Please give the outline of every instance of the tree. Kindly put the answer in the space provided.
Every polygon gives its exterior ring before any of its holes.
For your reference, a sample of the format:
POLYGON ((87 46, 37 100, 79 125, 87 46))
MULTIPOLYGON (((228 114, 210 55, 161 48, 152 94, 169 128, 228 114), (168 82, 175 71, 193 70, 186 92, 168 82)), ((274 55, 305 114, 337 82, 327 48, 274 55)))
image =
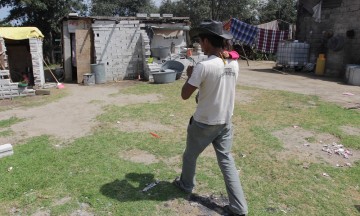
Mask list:
POLYGON ((233 17, 239 18, 245 21, 250 21, 255 20, 258 15, 258 11, 256 9, 258 0, 244 0, 240 1, 230 0, 181 0, 179 1, 163 0, 160 9, 160 13, 172 13, 176 16, 188 16, 193 26, 197 26, 202 20, 207 19, 211 19, 216 20, 225 21, 233 17))
POLYGON ((119 1, 107 0, 94 0, 92 1, 91 10, 91 15, 96 16, 112 16, 116 15, 123 16, 135 16, 137 12, 138 13, 152 13, 157 11, 157 9, 153 1, 151 0, 123 0, 119 1))
POLYGON ((260 8, 260 21, 263 23, 268 22, 274 20, 281 20, 289 23, 293 23, 293 25, 296 21, 296 15, 297 13, 296 8, 296 4, 297 0, 269 0, 267 4, 265 4, 261 7, 260 8))
POLYGON ((61 29, 59 27, 59 22, 61 18, 65 16, 71 12, 77 12, 83 15, 86 11, 86 4, 81 1, 73 0, 48 0, 44 1, 40 0, 25 0, 21 1, 17 0, 0 0, 0 6, 5 7, 10 7, 9 15, 4 19, 3 23, 15 23, 12 25, 19 26, 34 26, 40 29, 40 31, 45 35, 44 42, 44 56, 54 63, 53 44, 55 38, 60 36, 61 29))

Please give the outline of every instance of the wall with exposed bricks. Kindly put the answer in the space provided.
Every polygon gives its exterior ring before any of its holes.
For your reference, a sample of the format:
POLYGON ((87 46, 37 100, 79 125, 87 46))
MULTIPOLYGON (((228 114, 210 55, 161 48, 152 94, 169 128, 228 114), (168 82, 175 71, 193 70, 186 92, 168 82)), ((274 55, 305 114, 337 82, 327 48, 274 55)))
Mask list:
POLYGON ((319 23, 315 22, 314 19, 309 12, 302 8, 299 12, 297 26, 297 39, 301 41, 307 41, 310 45, 310 62, 315 63, 317 58, 320 53, 325 53, 326 59, 326 68, 325 75, 330 76, 344 76, 345 68, 346 64, 360 64, 360 26, 359 22, 360 16, 360 1, 348 0, 340 0, 336 1, 332 0, 323 0, 323 5, 321 13, 321 22, 319 23), (335 45, 340 43, 344 44, 337 50, 333 49, 335 45), (353 37, 350 33, 354 33, 353 37))

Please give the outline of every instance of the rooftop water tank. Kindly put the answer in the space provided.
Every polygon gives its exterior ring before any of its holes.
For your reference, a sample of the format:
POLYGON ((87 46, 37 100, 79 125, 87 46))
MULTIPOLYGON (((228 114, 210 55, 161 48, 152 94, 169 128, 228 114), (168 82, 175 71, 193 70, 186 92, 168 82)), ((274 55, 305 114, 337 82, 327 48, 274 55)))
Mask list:
POLYGON ((278 46, 277 53, 277 59, 276 63, 279 65, 293 67, 301 67, 305 66, 308 62, 309 56, 309 44, 295 41, 294 42, 286 41, 281 41, 278 46))

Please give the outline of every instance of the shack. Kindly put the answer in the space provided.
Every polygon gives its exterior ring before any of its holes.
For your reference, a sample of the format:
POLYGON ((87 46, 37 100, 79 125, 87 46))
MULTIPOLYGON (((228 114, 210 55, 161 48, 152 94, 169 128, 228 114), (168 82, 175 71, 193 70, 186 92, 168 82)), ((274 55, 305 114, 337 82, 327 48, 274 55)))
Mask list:
POLYGON ((104 74, 102 76, 101 81, 107 82, 139 78, 149 79, 151 69, 148 64, 150 56, 154 56, 155 52, 159 50, 163 51, 161 55, 151 59, 159 64, 169 58, 174 58, 176 54, 180 52, 181 48, 186 46, 189 39, 188 32, 190 25, 188 17, 174 17, 170 14, 139 14, 135 17, 101 17, 97 16, 85 17, 80 17, 75 14, 70 14, 62 19, 62 38, 63 64, 65 79, 66 82, 73 82, 82 83, 84 74, 92 72, 94 67, 101 65, 104 74))
POLYGON ((348 0, 298 0, 298 7, 297 32, 297 39, 306 42, 310 44, 310 62, 315 63, 320 53, 321 54, 325 54, 326 61, 325 66, 325 76, 342 77, 344 76, 347 64, 360 64, 360 25, 357 23, 360 18, 360 1, 348 0))
POLYGON ((26 76, 29 86, 41 87, 45 84, 43 62, 43 35, 39 29, 35 27, 0 27, 0 70, 8 70, 9 74, 9 79, 13 82, 21 82, 26 76))

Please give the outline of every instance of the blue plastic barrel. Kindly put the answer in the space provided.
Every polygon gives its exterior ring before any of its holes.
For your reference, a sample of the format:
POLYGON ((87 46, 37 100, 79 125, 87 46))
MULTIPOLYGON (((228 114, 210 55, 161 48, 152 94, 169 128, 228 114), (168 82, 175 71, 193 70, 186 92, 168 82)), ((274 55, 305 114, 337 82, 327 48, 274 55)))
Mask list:
POLYGON ((91 64, 91 73, 94 73, 95 75, 95 84, 101 84, 106 83, 105 67, 104 63, 101 63, 97 64, 91 64))

